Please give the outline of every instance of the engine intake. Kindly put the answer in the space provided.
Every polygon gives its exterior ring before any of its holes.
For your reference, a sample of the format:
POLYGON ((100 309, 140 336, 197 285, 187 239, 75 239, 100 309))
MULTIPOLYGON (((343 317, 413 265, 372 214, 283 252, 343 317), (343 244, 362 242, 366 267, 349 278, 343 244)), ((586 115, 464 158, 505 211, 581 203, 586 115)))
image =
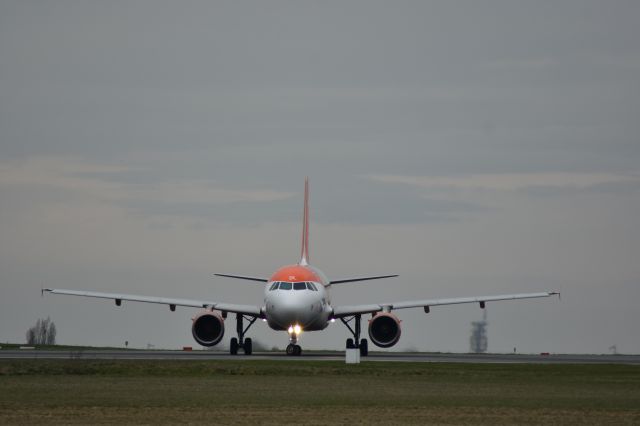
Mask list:
POLYGON ((196 316, 193 320, 192 329, 192 335, 197 343, 203 346, 209 347, 218 344, 222 339, 224 335, 224 320, 221 315, 216 312, 210 311, 203 311, 196 316))
POLYGON ((369 322, 368 332, 371 340, 376 346, 384 348, 392 347, 399 341, 401 334, 400 320, 394 315, 390 313, 377 313, 369 322))

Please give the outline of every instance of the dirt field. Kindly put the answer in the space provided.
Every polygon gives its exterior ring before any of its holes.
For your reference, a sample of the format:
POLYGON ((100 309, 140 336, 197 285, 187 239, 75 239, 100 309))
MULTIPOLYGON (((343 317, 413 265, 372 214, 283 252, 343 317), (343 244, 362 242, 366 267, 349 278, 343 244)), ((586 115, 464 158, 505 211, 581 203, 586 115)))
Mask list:
POLYGON ((640 367, 620 365, 573 365, 390 363, 372 362, 355 365, 329 362, 235 361, 210 362, 192 361, 30 361, 0 361, 0 424, 164 424, 187 423, 232 424, 493 424, 640 424, 640 367))

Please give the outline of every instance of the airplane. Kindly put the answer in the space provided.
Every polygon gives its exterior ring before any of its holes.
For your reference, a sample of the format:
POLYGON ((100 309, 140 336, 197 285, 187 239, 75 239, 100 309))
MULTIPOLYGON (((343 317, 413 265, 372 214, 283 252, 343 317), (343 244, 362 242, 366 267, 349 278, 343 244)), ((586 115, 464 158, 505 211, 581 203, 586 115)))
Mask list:
POLYGON ((284 266, 276 270, 269 278, 217 273, 216 276, 255 282, 264 284, 264 306, 222 303, 214 301, 182 299, 111 293, 45 288, 42 292, 57 294, 109 299, 113 299, 118 307, 125 301, 143 302, 168 305, 171 311, 175 311, 176 306, 201 308, 192 320, 192 336, 197 343, 205 347, 215 346, 222 341, 225 331, 225 321, 229 313, 236 315, 236 336, 230 339, 230 353, 236 356, 241 348, 246 355, 252 355, 252 339, 244 336, 258 319, 265 321, 271 329, 288 332, 289 343, 286 349, 286 355, 299 356, 303 352, 298 343, 301 333, 323 330, 331 323, 340 320, 353 336, 346 340, 346 349, 358 349, 361 356, 367 356, 369 351, 368 340, 362 337, 362 315, 372 315, 368 321, 368 334, 372 343, 381 348, 389 348, 398 343, 401 335, 401 322, 393 311, 410 308, 422 308, 426 314, 435 306, 476 303, 484 310, 486 302, 547 297, 560 294, 556 292, 545 292, 437 299, 430 299, 356 305, 333 305, 330 296, 330 287, 349 283, 399 277, 397 274, 358 277, 329 280, 320 270, 309 263, 309 180, 305 178, 300 261, 296 264, 284 266))

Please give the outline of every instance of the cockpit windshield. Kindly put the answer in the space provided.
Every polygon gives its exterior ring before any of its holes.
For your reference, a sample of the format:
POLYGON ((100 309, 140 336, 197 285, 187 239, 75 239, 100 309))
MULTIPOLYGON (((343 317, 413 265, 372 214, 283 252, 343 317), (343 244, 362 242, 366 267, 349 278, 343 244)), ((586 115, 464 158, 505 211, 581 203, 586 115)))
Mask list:
POLYGON ((279 289, 282 290, 291 290, 292 288, 292 283, 288 282, 280 282, 279 289))
POLYGON ((279 282, 273 282, 268 291, 281 290, 303 290, 318 291, 315 283, 311 282, 294 282, 296 283, 277 281, 279 282))

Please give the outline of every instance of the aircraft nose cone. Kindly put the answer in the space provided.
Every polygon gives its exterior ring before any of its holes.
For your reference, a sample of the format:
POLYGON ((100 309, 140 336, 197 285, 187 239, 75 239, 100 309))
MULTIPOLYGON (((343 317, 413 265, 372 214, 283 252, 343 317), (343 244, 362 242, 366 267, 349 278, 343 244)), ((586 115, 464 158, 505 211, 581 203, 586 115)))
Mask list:
POLYGON ((307 312, 303 310, 301 304, 288 300, 278 300, 271 303, 269 307, 270 314, 276 321, 279 324, 283 327, 288 327, 289 325, 296 324, 304 325, 307 321, 307 312))

